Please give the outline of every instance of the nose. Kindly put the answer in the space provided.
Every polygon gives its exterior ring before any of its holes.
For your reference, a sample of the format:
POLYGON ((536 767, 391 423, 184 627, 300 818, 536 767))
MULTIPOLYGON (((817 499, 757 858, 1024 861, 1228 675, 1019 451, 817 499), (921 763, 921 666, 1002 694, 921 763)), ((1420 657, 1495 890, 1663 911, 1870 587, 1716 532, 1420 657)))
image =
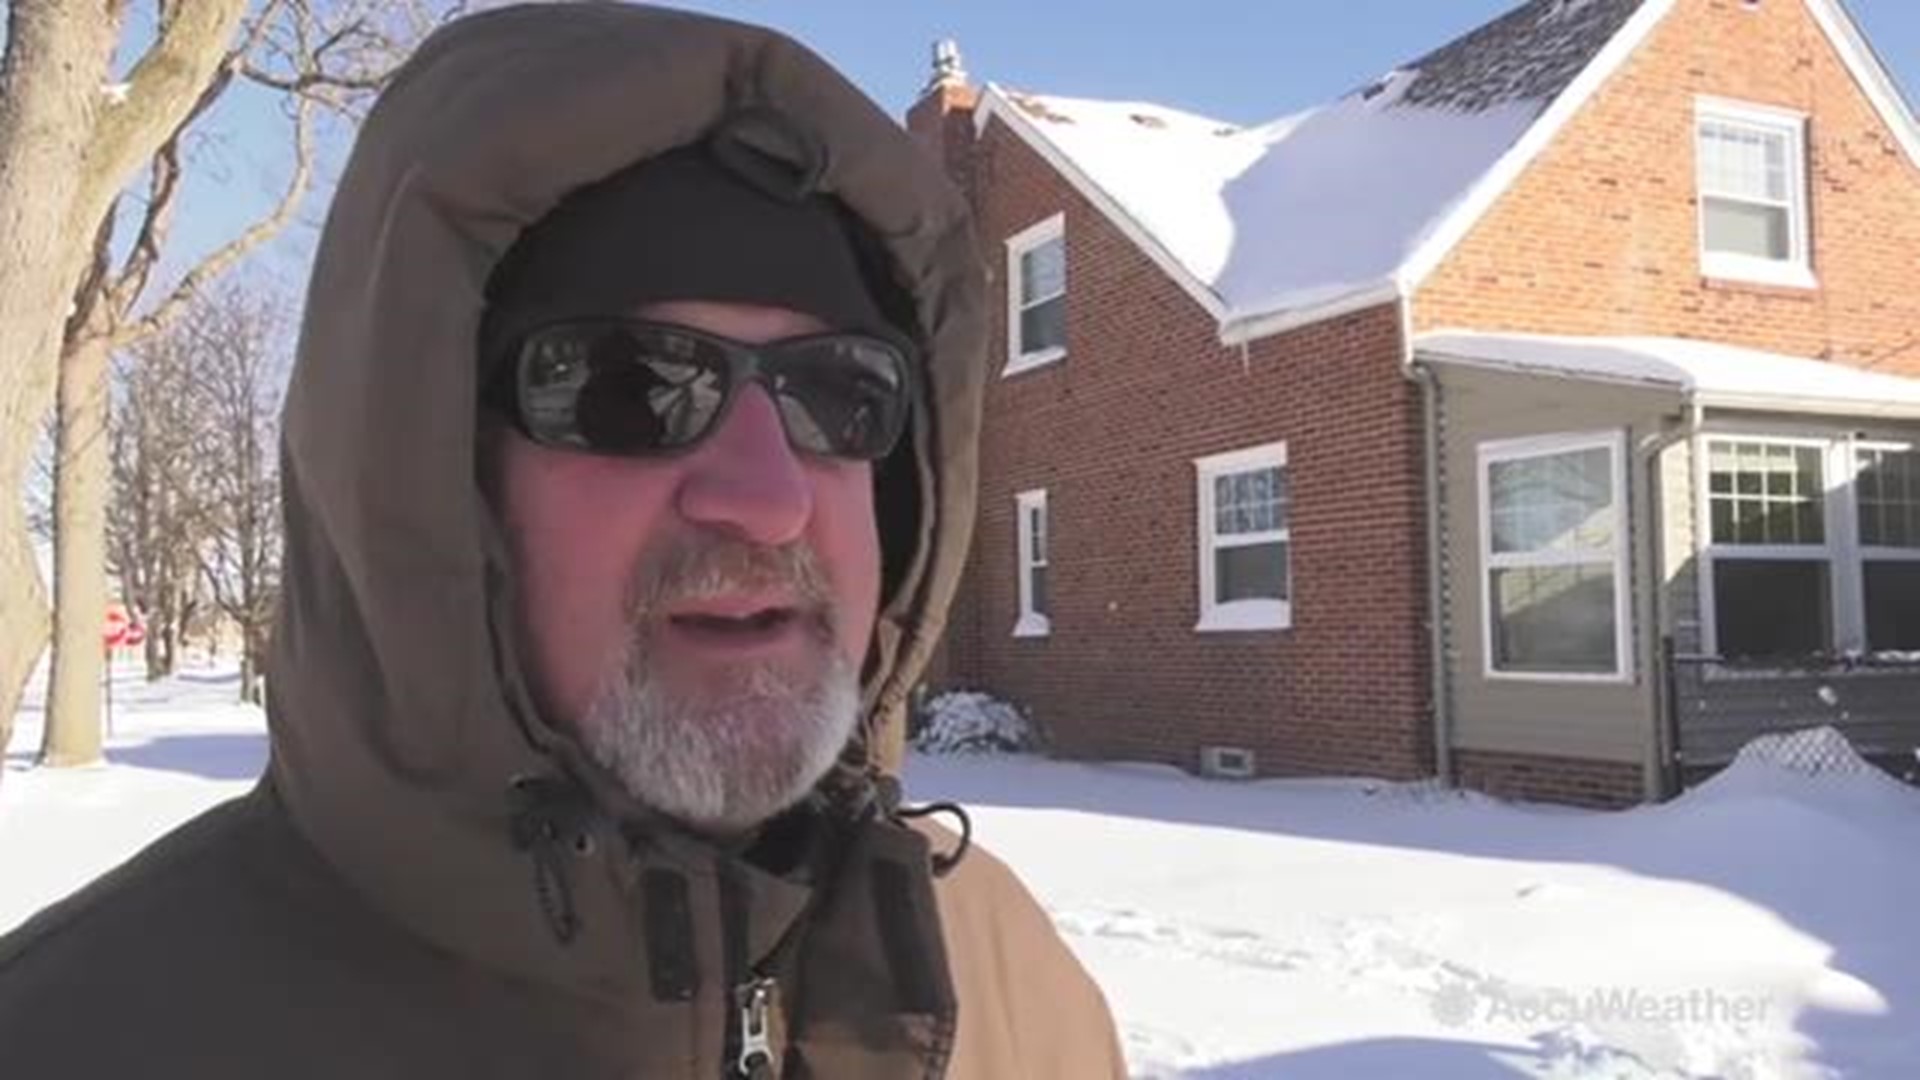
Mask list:
POLYGON ((776 407, 764 387, 749 385, 742 388, 718 426, 690 456, 677 495, 677 508, 686 521, 723 531, 745 540, 771 546, 798 540, 808 524, 813 508, 811 483, 803 464, 790 446, 776 407))

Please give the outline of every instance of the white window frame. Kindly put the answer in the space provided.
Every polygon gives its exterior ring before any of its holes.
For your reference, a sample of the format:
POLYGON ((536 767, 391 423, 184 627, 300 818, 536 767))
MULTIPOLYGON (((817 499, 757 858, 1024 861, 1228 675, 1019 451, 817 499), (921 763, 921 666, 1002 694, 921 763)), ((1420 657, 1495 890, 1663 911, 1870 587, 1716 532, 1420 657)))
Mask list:
POLYGON ((1214 479, 1223 475, 1276 467, 1285 475, 1288 468, 1287 443, 1280 441, 1195 459, 1198 516, 1196 530, 1199 576, 1199 618, 1194 629, 1199 632, 1269 631, 1290 629, 1293 594, 1291 524, 1291 486, 1289 482, 1289 526, 1280 530, 1222 538, 1215 534, 1214 479), (1215 551, 1222 546, 1240 546, 1276 542, 1287 542, 1287 562, 1284 569, 1288 600, 1243 600, 1220 603, 1215 602, 1215 551))
POLYGON ((1815 288, 1818 284, 1812 268, 1806 127, 1808 122, 1806 114, 1784 109, 1705 96, 1696 97, 1693 136, 1697 242, 1701 271, 1705 277, 1795 288, 1815 288), (1710 121, 1785 137, 1787 166, 1789 257, 1781 261, 1736 253, 1708 251, 1706 239, 1706 199, 1711 196, 1754 203, 1750 195, 1707 192, 1699 156, 1701 124, 1710 121))
MULTIPOLYGON (((1008 358, 1002 375, 1011 375, 1061 361, 1068 353, 1064 345, 1026 352, 1021 341, 1021 314, 1027 305, 1022 305, 1023 281, 1022 258, 1028 253, 1056 239, 1064 245, 1064 213, 1056 213, 1006 240, 1007 262, 1006 286, 1008 358)), ((1067 291, 1064 283, 1061 292, 1054 295, 1064 300, 1067 291)), ((1048 302, 1055 297, 1048 297, 1036 303, 1048 302)), ((1070 282, 1071 266, 1067 275, 1070 282)))
POLYGON ((1050 547, 1052 530, 1046 489, 1033 489, 1016 493, 1016 564, 1019 612, 1011 634, 1015 637, 1044 637, 1050 633, 1050 616, 1034 609, 1032 590, 1032 570, 1050 566, 1050 553, 1045 550, 1040 551, 1041 558, 1035 560, 1031 524, 1032 513, 1037 510, 1042 522, 1043 541, 1050 547))
POLYGON ((1491 681, 1603 684, 1625 684, 1634 680, 1636 667, 1633 649, 1630 507, 1626 465, 1626 434, 1620 429, 1484 441, 1478 444, 1476 476, 1480 562, 1478 588, 1481 600, 1483 677, 1491 681), (1501 670, 1495 664, 1492 575, 1496 569, 1591 565, 1611 567, 1614 577, 1615 670, 1608 672, 1554 672, 1501 670), (1493 551, 1491 468, 1498 463, 1587 451, 1601 448, 1608 452, 1612 503, 1610 508, 1613 530, 1612 550, 1597 556, 1585 551, 1502 553, 1493 551))
POLYGON ((1849 520, 1849 533, 1855 541, 1850 584, 1857 599, 1858 623, 1858 647, 1864 651, 1872 645, 1867 636, 1869 623, 1866 602, 1866 565, 1871 562, 1920 562, 1920 548, 1907 548, 1868 544, 1859 523, 1859 499, 1857 482, 1864 465, 1860 451, 1886 451, 1910 453, 1920 451, 1920 439, 1904 439, 1849 436, 1846 440, 1848 488, 1853 497, 1843 500, 1849 520))
POLYGON ((1857 480, 1863 462, 1859 450, 1920 451, 1920 438, 1860 433, 1814 425, 1760 428, 1748 425, 1716 424, 1697 434, 1693 440, 1697 589, 1700 599, 1702 646, 1707 655, 1720 655, 1714 575, 1714 560, 1745 558, 1784 559, 1825 559, 1829 567, 1829 622, 1833 635, 1827 646, 1833 653, 1853 655, 1868 651, 1864 564, 1876 561, 1920 561, 1920 550, 1864 544, 1860 525, 1857 480), (1711 529, 1711 445, 1715 442, 1755 443, 1817 448, 1823 452, 1825 544, 1819 545, 1748 545, 1714 544, 1711 529))

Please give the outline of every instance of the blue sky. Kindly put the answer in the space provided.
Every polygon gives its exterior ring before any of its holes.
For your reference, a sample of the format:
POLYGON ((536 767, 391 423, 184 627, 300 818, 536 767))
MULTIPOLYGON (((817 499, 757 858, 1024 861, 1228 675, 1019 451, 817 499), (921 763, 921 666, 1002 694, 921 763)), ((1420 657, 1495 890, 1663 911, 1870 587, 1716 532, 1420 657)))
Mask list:
MULTIPOLYGON (((778 27, 823 53, 895 116, 904 111, 927 79, 931 42, 944 36, 959 40, 972 79, 1061 95, 1149 100, 1240 123, 1270 119, 1339 95, 1516 5, 1517 0, 1186 0, 1103 0, 1098 4, 1038 4, 999 0, 684 0, 679 6, 778 27)), ((203 250, 268 206, 283 168, 275 153, 284 141, 272 137, 273 112, 256 99, 212 116, 199 150, 215 168, 195 179, 183 203, 180 239, 187 250, 203 250)), ((1911 102, 1920 101, 1920 3, 1915 0, 1847 0, 1853 12, 1911 102)), ((318 191, 296 229, 257 269, 297 292, 327 193, 318 191)))

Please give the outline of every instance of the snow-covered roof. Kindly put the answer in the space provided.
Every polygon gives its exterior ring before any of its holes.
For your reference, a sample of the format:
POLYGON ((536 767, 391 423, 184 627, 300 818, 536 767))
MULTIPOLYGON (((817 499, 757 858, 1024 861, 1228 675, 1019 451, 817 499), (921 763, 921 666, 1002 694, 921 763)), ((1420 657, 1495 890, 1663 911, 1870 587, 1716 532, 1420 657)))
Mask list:
POLYGON ((1435 331, 1414 338, 1416 356, 1425 361, 1671 389, 1697 404, 1714 407, 1865 417, 1920 418, 1920 380, 1810 358, 1789 356, 1719 343, 1666 337, 1569 337, 1523 334, 1435 331))
MULTIPOLYGON (((1409 294, 1671 9, 1676 0, 1529 0, 1496 19, 1330 103, 1263 124, 1243 127, 1155 104, 1026 94, 989 85, 975 117, 982 130, 996 116, 1040 152, 1216 319, 1224 342, 1242 342, 1298 324, 1409 294)), ((1920 165, 1920 124, 1838 0, 1805 1, 1906 152, 1920 165)))
POLYGON ((1184 283, 1227 326, 1276 312, 1317 307, 1355 296, 1392 295, 1403 267, 1594 60, 1647 0, 1532 0, 1489 24, 1329 104, 1258 126, 1242 127, 1157 105, 1023 94, 990 87, 978 120, 1001 115, 1100 198, 1154 255, 1191 279, 1184 283))

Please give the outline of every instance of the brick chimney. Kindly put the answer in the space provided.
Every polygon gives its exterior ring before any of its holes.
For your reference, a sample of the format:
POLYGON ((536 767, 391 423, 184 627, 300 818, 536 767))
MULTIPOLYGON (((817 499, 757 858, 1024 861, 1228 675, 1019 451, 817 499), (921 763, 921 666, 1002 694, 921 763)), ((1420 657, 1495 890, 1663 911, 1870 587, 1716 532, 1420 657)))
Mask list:
POLYGON ((973 196, 974 111, 980 91, 969 84, 957 41, 944 39, 935 43, 932 50, 932 73, 920 97, 907 111, 907 127, 912 134, 939 157, 951 177, 971 201, 973 196))

